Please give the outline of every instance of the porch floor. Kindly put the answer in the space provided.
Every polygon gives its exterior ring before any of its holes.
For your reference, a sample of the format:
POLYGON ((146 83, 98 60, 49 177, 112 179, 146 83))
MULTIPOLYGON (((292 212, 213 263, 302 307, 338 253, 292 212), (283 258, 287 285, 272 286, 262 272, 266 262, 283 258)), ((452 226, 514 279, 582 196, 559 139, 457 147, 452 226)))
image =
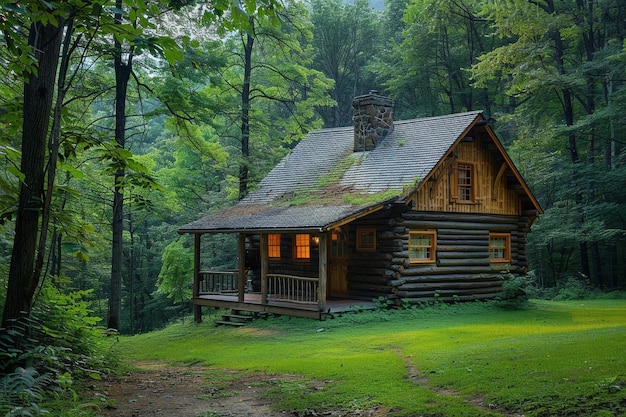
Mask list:
POLYGON ((268 300, 267 304, 261 304, 261 293, 245 293, 243 302, 239 302, 236 294, 231 295, 225 294, 202 294, 198 297, 194 299, 194 304, 200 306, 227 308, 239 310, 262 312, 300 317, 305 317, 323 320, 330 315, 346 312, 353 311, 374 309, 375 305, 373 301, 356 300, 352 299, 331 297, 326 300, 326 305, 324 311, 320 312, 317 304, 309 304, 284 301, 268 300))

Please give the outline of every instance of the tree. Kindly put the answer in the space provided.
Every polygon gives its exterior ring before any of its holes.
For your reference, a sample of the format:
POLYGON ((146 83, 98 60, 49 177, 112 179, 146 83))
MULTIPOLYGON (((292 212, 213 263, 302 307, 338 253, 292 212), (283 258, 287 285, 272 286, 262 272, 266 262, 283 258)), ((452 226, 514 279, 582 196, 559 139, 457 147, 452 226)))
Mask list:
POLYGON ((380 52, 384 48, 380 38, 381 30, 378 23, 381 19, 380 14, 369 7, 367 0, 356 0, 352 5, 338 0, 311 0, 309 5, 313 27, 314 67, 334 81, 332 97, 336 103, 334 107, 319 109, 326 127, 346 126, 352 124, 352 101, 355 96, 380 88, 368 67, 376 61, 380 52))
POLYGON ((62 39, 63 28, 66 22, 63 16, 65 9, 38 10, 36 4, 24 3, 12 10, 20 14, 18 21, 11 19, 4 24, 3 31, 8 48, 16 58, 23 52, 33 57, 33 62, 28 62, 20 71, 25 79, 23 93, 22 149, 28 151, 22 152, 20 170, 23 176, 19 194, 19 201, 15 217, 15 234, 5 303, 2 322, 2 327, 9 327, 12 321, 31 311, 33 298, 41 277, 41 266, 36 262, 38 241, 45 240, 47 230, 40 229, 45 187, 45 172, 46 148, 54 97, 58 63, 62 39), (11 25, 17 25, 23 23, 28 27, 28 44, 19 46, 21 33, 10 29, 11 25))
MULTIPOLYGON (((540 148, 566 156, 568 160, 556 165, 560 171, 560 190, 548 199, 545 218, 562 216, 563 210, 568 210, 576 227, 563 229, 554 221, 550 227, 559 227, 563 233, 553 232, 561 240, 542 240, 545 250, 551 252, 554 243, 565 251, 560 260, 566 262, 565 270, 601 287, 607 286, 603 277, 600 245, 612 246, 623 227, 618 208, 620 198, 610 191, 611 185, 606 183, 605 178, 620 178, 604 173, 608 165, 603 164, 604 143, 614 143, 614 137, 625 134, 623 129, 615 129, 615 109, 608 98, 623 87, 624 63, 614 45, 623 43, 624 22, 618 17, 623 11, 623 6, 612 1, 568 1, 555 3, 551 0, 537 2, 517 0, 496 3, 486 16, 493 21, 497 36, 510 40, 505 44, 483 55, 471 70, 477 86, 485 87, 490 82, 502 83, 514 104, 508 109, 513 112, 515 123, 512 127, 520 139, 536 142, 541 138, 540 148), (576 252, 571 252, 572 245, 578 246, 576 252)), ((606 253, 611 258, 616 256, 615 249, 606 253)))
POLYGON ((260 179, 285 152, 278 153, 275 158, 267 159, 267 153, 260 151, 265 142, 274 138, 276 145, 270 147, 278 150, 282 146, 288 146, 302 138, 308 130, 322 126, 313 108, 327 106, 331 103, 327 94, 331 82, 320 72, 311 68, 312 40, 311 28, 306 9, 297 3, 290 3, 277 14, 281 24, 277 24, 267 17, 250 15, 246 29, 226 41, 225 45, 230 65, 221 73, 220 80, 225 88, 218 94, 222 99, 216 111, 224 116, 224 136, 236 138, 240 152, 238 179, 238 198, 242 199, 247 194, 251 184, 260 179), (237 133, 230 127, 236 125, 232 115, 237 115, 237 133), (256 143, 252 145, 250 140, 253 135, 256 143), (262 168, 251 172, 256 167, 262 168), (254 150, 255 145, 260 152, 254 150))
POLYGON ((489 117, 492 105, 490 95, 497 93, 472 86, 469 74, 466 70, 477 61, 478 56, 492 49, 494 40, 490 37, 491 31, 489 24, 478 15, 484 2, 471 0, 448 2, 450 1, 431 0, 410 3, 404 11, 403 20, 406 27, 401 38, 395 41, 385 60, 376 65, 380 76, 384 78, 383 83, 392 96, 396 98, 398 115, 413 117, 418 115, 427 116, 471 110, 478 108, 484 109, 489 117))

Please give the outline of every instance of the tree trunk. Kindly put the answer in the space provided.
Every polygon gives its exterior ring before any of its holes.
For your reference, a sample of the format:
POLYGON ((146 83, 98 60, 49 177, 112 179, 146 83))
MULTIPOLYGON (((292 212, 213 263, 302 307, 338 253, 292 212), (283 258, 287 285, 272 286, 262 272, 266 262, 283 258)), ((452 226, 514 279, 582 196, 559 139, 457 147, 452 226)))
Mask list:
POLYGON ((63 30, 63 25, 59 21, 57 25, 36 23, 30 26, 28 43, 32 48, 38 63, 38 70, 36 74, 30 74, 24 86, 24 97, 22 139, 21 172, 25 175, 21 185, 15 225, 15 234, 8 280, 6 300, 3 313, 2 326, 7 328, 13 320, 30 313, 34 294, 41 278, 35 267, 36 252, 43 206, 45 176, 44 169, 46 157, 46 144, 55 89, 56 76, 63 30))
MULTIPOLYGON (((121 306, 122 278, 123 244, 123 206, 124 202, 123 185, 126 170, 119 168, 114 175, 114 185, 112 231, 112 249, 110 291, 109 298, 109 307, 108 328, 120 330, 121 306)), ((122 56, 122 46, 116 37, 114 45, 115 49, 114 61, 116 82, 115 117, 115 138, 117 145, 120 149, 125 148, 126 111, 126 100, 128 83, 132 70, 132 52, 125 57, 122 56)), ((115 14, 115 20, 117 24, 121 24, 122 14, 115 14)), ((120 11, 123 5, 121 0, 116 0, 116 6, 120 11)))
POLYGON ((248 194, 249 156, 250 118, 249 120, 250 102, 250 90, 252 63, 252 52, 255 39, 252 34, 254 31, 254 21, 252 17, 249 18, 250 28, 246 35, 246 39, 244 47, 244 75, 242 93, 241 97, 242 101, 241 136, 241 143, 242 161, 240 165, 239 176, 239 200, 243 199, 248 194))

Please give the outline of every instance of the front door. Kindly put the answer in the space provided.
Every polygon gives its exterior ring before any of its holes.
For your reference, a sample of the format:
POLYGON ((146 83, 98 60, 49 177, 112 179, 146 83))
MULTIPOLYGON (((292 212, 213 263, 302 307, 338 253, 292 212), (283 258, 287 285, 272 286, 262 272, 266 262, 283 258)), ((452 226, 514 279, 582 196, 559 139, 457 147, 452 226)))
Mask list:
POLYGON ((348 295, 347 282, 348 260, 348 244, 347 229, 339 227, 331 231, 331 239, 329 247, 329 270, 328 295, 332 297, 345 297, 348 295))

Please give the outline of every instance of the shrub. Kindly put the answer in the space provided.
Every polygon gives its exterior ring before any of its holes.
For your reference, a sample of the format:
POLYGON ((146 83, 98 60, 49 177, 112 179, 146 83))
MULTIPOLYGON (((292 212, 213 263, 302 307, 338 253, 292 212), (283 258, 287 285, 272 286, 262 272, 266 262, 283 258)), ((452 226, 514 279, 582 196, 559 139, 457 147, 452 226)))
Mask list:
POLYGON ((500 306, 505 308, 514 309, 528 308, 528 296, 526 290, 529 284, 529 278, 526 276, 516 276, 509 274, 502 286, 502 291, 499 293, 497 298, 500 306))

